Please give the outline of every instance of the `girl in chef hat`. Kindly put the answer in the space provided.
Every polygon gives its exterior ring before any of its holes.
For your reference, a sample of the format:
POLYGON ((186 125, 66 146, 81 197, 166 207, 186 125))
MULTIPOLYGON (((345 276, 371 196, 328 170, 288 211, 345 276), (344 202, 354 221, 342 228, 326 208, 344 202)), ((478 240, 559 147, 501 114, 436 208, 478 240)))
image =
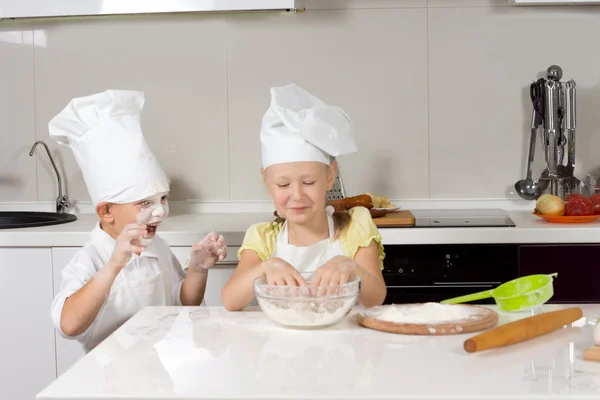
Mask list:
POLYGON ((360 302, 366 306, 381 305, 386 295, 386 288, 381 271, 384 254, 380 235, 367 209, 362 207, 353 208, 347 213, 334 213, 332 206, 327 206, 326 193, 333 185, 336 175, 336 156, 357 152, 352 133, 352 123, 340 108, 328 105, 296 85, 271 88, 271 104, 263 118, 261 131, 262 175, 265 186, 272 198, 279 218, 274 222, 256 224, 249 228, 238 254, 240 261, 233 275, 222 291, 223 305, 230 310, 241 310, 251 302, 254 296, 253 281, 265 275, 269 284, 286 285, 305 285, 308 279, 314 287, 346 283, 353 273, 361 278, 360 302))
POLYGON ((226 246, 222 237, 213 232, 194 245, 186 273, 182 268, 166 242, 155 233, 169 212, 168 200, 169 182, 143 136, 140 125, 140 118, 144 102, 144 94, 136 91, 109 90, 92 96, 74 99, 49 124, 50 136, 60 144, 70 147, 81 170, 90 195, 95 206, 99 221, 91 233, 91 239, 74 257, 62 271, 61 289, 53 301, 51 313, 56 330, 64 337, 76 339, 89 351, 145 306, 200 305, 203 299, 209 268, 226 255, 226 246))

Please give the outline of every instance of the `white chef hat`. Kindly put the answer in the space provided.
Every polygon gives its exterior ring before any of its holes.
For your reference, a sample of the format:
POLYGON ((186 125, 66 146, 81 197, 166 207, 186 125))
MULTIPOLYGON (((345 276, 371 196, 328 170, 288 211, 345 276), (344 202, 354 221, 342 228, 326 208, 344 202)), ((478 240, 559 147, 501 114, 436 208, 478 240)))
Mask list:
POLYGON ((142 92, 126 90, 108 90, 101 93, 74 99, 56 116, 49 123, 49 135, 60 144, 70 147, 81 170, 89 193, 95 206, 104 202, 120 204, 135 202, 151 196, 169 191, 169 182, 163 170, 148 145, 142 134, 140 120, 145 98, 142 92))
POLYGON ((270 88, 271 98, 270 106, 263 118, 260 137, 261 141, 262 163, 265 169, 271 165, 280 163, 304 161, 315 161, 329 165, 331 157, 347 154, 356 153, 357 149, 353 136, 353 126, 351 121, 341 108, 329 105, 293 83, 283 87, 270 88))

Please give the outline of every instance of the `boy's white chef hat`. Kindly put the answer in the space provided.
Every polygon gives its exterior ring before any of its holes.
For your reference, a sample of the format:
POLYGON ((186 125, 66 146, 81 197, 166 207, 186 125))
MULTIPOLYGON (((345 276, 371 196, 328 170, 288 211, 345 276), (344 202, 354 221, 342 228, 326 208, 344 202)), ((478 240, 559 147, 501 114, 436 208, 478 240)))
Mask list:
POLYGON ((169 191, 169 181, 143 136, 141 129, 140 119, 145 100, 144 93, 130 90, 108 90, 101 93, 73 99, 62 111, 49 122, 49 135, 60 144, 70 147, 81 170, 89 193, 95 206, 103 202, 122 204, 138 201, 157 194, 169 191))
POLYGON ((351 121, 341 108, 325 104, 323 101, 293 83, 283 87, 275 87, 270 89, 271 97, 271 105, 263 117, 260 137, 261 141, 262 163, 265 169, 271 165, 280 163, 304 161, 315 161, 329 165, 331 156, 339 156, 358 152, 353 136, 353 126, 351 121))

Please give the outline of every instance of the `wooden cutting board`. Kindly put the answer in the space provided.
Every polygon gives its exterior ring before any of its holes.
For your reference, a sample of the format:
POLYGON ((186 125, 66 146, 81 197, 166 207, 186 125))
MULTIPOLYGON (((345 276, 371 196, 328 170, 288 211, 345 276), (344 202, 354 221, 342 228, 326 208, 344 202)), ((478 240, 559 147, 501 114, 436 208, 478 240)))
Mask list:
POLYGON ((600 362, 600 346, 595 345, 595 346, 590 347, 584 351, 583 356, 584 360, 589 361, 593 361, 600 362))
POLYGON ((375 316, 386 307, 413 307, 419 304, 403 304, 401 305, 385 305, 368 309, 358 314, 358 322, 362 325, 368 328, 385 332, 412 335, 452 335, 476 332, 484 330, 494 326, 498 323, 499 317, 497 313, 489 308, 463 304, 455 306, 460 307, 466 307, 471 308, 474 312, 473 316, 467 319, 434 324, 419 324, 397 323, 380 320, 375 316))
POLYGON ((415 226, 415 217, 410 211, 406 210, 397 211, 391 212, 382 217, 374 218, 373 219, 377 227, 392 227, 411 226, 415 226))

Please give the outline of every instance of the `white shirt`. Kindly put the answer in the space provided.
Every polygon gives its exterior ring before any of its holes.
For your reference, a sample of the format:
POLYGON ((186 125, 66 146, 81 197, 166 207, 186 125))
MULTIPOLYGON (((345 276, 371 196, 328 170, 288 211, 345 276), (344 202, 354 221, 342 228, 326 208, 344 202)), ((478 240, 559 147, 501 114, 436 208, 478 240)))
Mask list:
MULTIPOLYGON (((97 319, 92 324, 85 332, 76 337, 69 337, 60 328, 61 313, 66 299, 86 284, 109 260, 115 245, 116 241, 98 225, 91 231, 91 240, 79 251, 62 271, 62 280, 59 293, 54 298, 51 309, 51 315, 55 327, 61 336, 72 339, 76 339, 85 346, 89 340, 97 319)), ((147 279, 158 275, 161 269, 167 280, 167 287, 172 288, 171 293, 164 293, 168 304, 152 304, 159 306, 181 305, 180 290, 186 274, 165 240, 156 235, 152 243, 139 255, 133 254, 132 258, 120 272, 115 281, 113 288, 117 285, 122 274, 141 279, 147 279)))

